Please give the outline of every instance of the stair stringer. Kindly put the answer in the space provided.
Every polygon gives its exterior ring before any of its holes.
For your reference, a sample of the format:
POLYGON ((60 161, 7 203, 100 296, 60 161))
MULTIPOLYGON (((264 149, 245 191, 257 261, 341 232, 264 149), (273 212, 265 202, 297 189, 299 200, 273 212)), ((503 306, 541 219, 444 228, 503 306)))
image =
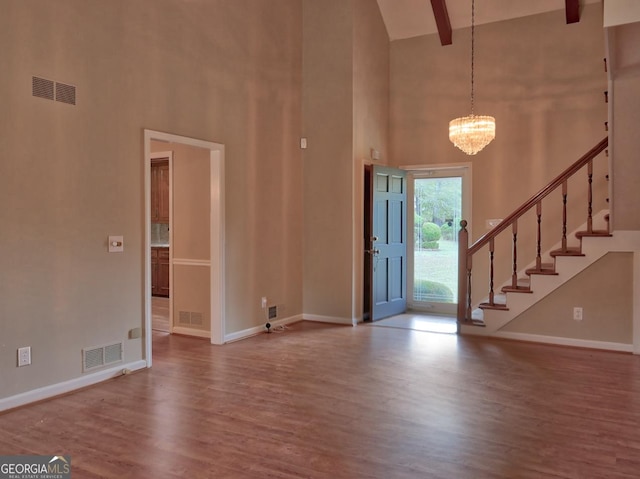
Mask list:
MULTIPOLYGON (((582 237, 582 251, 585 256, 559 256, 555 258, 555 262, 557 275, 530 275, 530 288, 533 293, 518 293, 512 292, 496 294, 496 302, 506 302, 508 310, 474 310, 472 318, 483 321, 485 327, 479 327, 475 325, 461 325, 460 333, 487 336, 499 336, 499 330, 535 304, 609 252, 614 251, 635 251, 639 249, 638 239, 631 239, 627 231, 608 237, 582 237)), ((593 224, 607 224, 604 218, 608 211, 604 210, 593 216, 593 224)), ((560 241, 545 252, 543 262, 554 262, 550 256, 550 252, 561 247, 560 241)), ((568 236, 579 244, 579 240, 575 239, 575 233, 586 230, 587 226, 586 222, 568 236)), ((518 277, 523 277, 526 270, 535 266, 535 260, 519 271, 518 277)), ((510 285, 510 280, 498 288, 510 285)))

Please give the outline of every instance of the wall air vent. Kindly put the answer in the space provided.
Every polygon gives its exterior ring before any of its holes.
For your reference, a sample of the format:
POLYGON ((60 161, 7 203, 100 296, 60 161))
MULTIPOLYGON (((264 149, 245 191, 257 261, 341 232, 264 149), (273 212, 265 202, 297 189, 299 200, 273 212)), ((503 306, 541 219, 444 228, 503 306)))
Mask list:
POLYGON ((201 326, 202 324, 202 313, 198 312, 191 312, 191 318, 190 318, 192 326, 193 325, 197 325, 201 326))
POLYGON ((72 105, 76 105, 76 87, 71 85, 56 82, 55 89, 55 100, 59 102, 66 103, 72 105))
POLYGON ((197 312, 179 311, 178 323, 182 325, 186 325, 203 326, 203 315, 201 312, 197 312))
POLYGON ((191 312, 184 311, 180 311, 179 314, 179 323, 182 324, 187 325, 191 324, 190 313, 191 312))
POLYGON ((32 96, 52 100, 54 99, 54 81, 46 79, 33 76, 32 79, 32 96))
POLYGON ((83 373, 100 367, 123 361, 123 343, 121 342, 90 348, 86 348, 82 350, 83 360, 83 373))
POLYGON ((32 79, 32 96, 52 100, 72 105, 76 105, 76 87, 68 84, 57 82, 47 79, 33 76, 32 79))

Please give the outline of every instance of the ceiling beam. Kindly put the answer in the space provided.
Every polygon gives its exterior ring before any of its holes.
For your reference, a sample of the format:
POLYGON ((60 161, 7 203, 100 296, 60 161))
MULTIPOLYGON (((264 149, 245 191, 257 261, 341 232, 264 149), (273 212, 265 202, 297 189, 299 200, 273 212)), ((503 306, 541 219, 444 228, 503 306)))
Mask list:
POLYGON ((579 0, 565 0, 566 10, 566 24, 577 23, 580 21, 580 4, 579 0))
POLYGON ((437 27, 441 43, 443 46, 452 44, 452 30, 446 4, 446 0, 431 0, 432 7, 437 27))

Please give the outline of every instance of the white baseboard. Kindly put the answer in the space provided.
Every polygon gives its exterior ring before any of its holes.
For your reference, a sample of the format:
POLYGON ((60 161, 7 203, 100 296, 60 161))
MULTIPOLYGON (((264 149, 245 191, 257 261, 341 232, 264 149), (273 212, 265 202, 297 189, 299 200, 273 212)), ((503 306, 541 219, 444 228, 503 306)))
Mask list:
POLYGON ((302 319, 306 321, 311 321, 328 323, 337 324, 351 325, 352 326, 356 324, 358 320, 355 320, 356 322, 351 318, 347 318, 327 316, 308 314, 302 314, 302 319))
POLYGON ((508 339, 549 344, 577 347, 584 348, 605 350, 623 352, 633 352, 633 344, 618 343, 593 340, 588 340, 569 338, 558 337, 541 335, 524 333, 508 332, 502 332, 498 331, 489 335, 490 337, 494 337, 508 339))
MULTIPOLYGON (((264 324, 263 325, 257 326, 225 335, 224 340, 225 343, 236 341, 250 337, 262 333, 266 331, 264 324)), ((300 321, 303 319, 302 315, 297 315, 273 321, 269 321, 273 328, 284 325, 300 321)))
POLYGON ((171 333, 174 334, 179 334, 183 335, 192 336, 209 339, 211 337, 211 333, 208 331, 199 330, 190 328, 182 327, 173 327, 171 333))
POLYGON ((115 367, 89 374, 83 375, 77 378, 39 388, 12 396, 0 399, 0 411, 3 411, 26 405, 27 404, 61 395, 85 387, 116 377, 123 375, 123 371, 133 371, 146 368, 146 362, 142 360, 126 363, 122 363, 115 367))

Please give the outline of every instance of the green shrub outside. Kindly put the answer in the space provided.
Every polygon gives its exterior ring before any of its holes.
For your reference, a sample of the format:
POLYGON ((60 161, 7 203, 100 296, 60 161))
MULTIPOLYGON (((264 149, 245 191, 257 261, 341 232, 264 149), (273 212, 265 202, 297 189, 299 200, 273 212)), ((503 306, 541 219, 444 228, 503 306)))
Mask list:
POLYGON ((445 222, 440 228, 443 241, 444 240, 448 240, 450 241, 454 239, 454 231, 452 226, 445 222))
POLYGON ((421 245, 423 249, 431 249, 429 250, 439 249, 439 242, 437 241, 423 241, 422 245, 421 245))
POLYGON ((453 293, 449 287, 442 283, 425 280, 415 280, 414 285, 414 299, 418 301, 434 301, 448 303, 453 303, 453 293))
POLYGON ((431 222, 427 222, 422 225, 423 241, 438 241, 441 237, 441 232, 440 227, 436 224, 431 222))

